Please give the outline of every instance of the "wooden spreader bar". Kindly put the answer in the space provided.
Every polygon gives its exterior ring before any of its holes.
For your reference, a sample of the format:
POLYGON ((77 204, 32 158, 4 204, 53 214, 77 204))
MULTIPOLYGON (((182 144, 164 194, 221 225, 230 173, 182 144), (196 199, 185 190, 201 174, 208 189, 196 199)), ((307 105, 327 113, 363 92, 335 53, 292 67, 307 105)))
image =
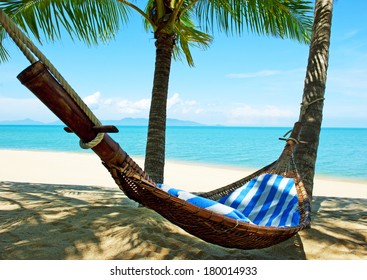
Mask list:
MULTIPOLYGON (((90 119, 85 112, 62 86, 42 63, 38 61, 28 67, 20 73, 17 77, 23 85, 27 87, 38 98, 63 122, 68 126, 67 130, 74 132, 83 142, 91 142, 101 131, 114 132, 118 129, 112 126, 96 126, 90 119)), ((103 162, 109 166, 115 165, 120 166, 124 163, 132 161, 125 151, 122 150, 119 144, 112 139, 108 134, 105 134, 101 142, 91 149, 101 158, 103 162)))
MULTIPOLYGON (((93 129, 95 132, 100 133, 117 133, 119 132, 118 128, 112 125, 105 125, 103 126, 94 126, 93 129)), ((64 127, 64 130, 68 133, 75 133, 68 127, 64 127)))

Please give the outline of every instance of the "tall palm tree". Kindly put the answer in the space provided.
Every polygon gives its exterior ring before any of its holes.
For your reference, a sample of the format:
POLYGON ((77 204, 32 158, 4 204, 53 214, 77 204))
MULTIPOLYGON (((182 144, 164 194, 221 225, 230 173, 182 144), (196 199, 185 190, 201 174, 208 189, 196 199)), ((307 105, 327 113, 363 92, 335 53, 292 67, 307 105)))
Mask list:
MULTIPOLYGON (((190 52, 190 46, 208 47, 211 40, 210 32, 216 29, 227 33, 240 34, 246 29, 256 33, 294 39, 304 42, 308 41, 311 27, 310 2, 306 0, 152 0, 131 2, 123 0, 98 0, 94 1, 80 0, 9 0, 0 2, 0 7, 17 22, 22 29, 31 33, 40 41, 40 29, 45 33, 47 39, 54 40, 60 37, 60 26, 64 26, 70 35, 91 44, 108 40, 113 37, 121 24, 125 24, 128 18, 128 8, 135 10, 145 19, 147 29, 154 31, 156 51, 156 59, 149 122, 146 152, 145 169, 155 182, 163 182, 164 176, 166 119, 166 109, 171 62, 172 57, 179 58, 183 53, 189 65, 193 66, 193 59, 190 52)), ((0 59, 6 59, 7 53, 0 43, 0 59)), ((5 37, 5 32, 0 29, 0 41, 5 37)))
POLYGON ((295 159, 300 172, 303 176, 305 187, 312 198, 313 187, 313 183, 319 139, 323 115, 323 108, 326 84, 328 64, 333 4, 333 0, 316 0, 315 6, 313 30, 312 34, 307 68, 303 96, 302 100, 303 108, 301 109, 300 120, 303 124, 303 129, 299 138, 308 143, 305 145, 298 145, 295 151, 295 159))
POLYGON ((186 56, 187 60, 191 65, 191 57, 187 42, 197 42, 206 44, 209 40, 207 32, 213 29, 216 22, 217 28, 226 32, 236 32, 241 33, 245 27, 257 33, 276 36, 292 38, 307 42, 310 29, 310 20, 308 16, 309 8, 304 1, 298 1, 225 0, 156 0, 150 2, 149 9, 151 16, 149 22, 153 28, 156 41, 156 57, 154 78, 149 120, 145 162, 145 171, 157 182, 163 182, 164 178, 165 148, 166 118, 166 110, 171 61, 177 43, 179 43, 186 56), (203 32, 199 31, 192 23, 193 15, 198 20, 203 32), (190 25, 186 24, 188 19, 190 25))

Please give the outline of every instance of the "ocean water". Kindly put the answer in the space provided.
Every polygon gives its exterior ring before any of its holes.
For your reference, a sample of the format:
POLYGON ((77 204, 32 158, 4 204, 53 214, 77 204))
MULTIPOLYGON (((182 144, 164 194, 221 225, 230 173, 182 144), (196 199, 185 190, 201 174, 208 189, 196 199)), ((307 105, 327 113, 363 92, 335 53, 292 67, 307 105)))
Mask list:
MULTIPOLYGON (((201 127, 167 127, 166 159, 241 167, 260 168, 277 159, 285 143, 279 140, 290 128, 262 127, 217 127, 205 126, 201 127)), ((323 128, 320 135, 320 142, 316 166, 316 172, 321 175, 325 175, 350 178, 367 179, 367 129, 355 128, 323 128)), ((79 148, 78 139, 74 134, 66 133, 61 126, 49 126, 43 125, 37 126, 3 125, 0 129, 0 149, 37 150, 88 152, 79 148)), ((125 126, 127 127, 119 127, 120 133, 111 135, 114 140, 120 143, 121 147, 132 156, 144 156, 146 140, 147 128, 143 127, 125 126)))

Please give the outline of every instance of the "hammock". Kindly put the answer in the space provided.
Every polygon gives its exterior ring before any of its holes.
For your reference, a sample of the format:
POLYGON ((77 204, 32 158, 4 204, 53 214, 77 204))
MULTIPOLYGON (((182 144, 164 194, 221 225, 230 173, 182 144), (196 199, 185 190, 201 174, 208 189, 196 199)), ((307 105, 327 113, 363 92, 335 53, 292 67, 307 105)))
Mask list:
POLYGON ((99 156, 121 190, 131 199, 153 210, 191 234, 211 243, 230 248, 248 249, 263 248, 274 245, 290 238, 303 229, 310 226, 310 201, 295 164, 293 157, 294 146, 299 143, 298 136, 302 125, 298 121, 294 126, 291 136, 286 140, 286 144, 280 156, 276 161, 248 176, 224 187, 205 193, 190 193, 176 189, 172 186, 160 185, 153 182, 142 168, 109 136, 108 132, 118 132, 114 126, 103 126, 86 105, 50 62, 7 16, 0 8, 0 22, 32 64, 17 76, 19 80, 68 126, 67 131, 75 133, 80 139, 81 148, 90 148, 99 156))
MULTIPOLYGON (((172 222, 188 232, 208 242, 227 247, 245 249, 257 249, 271 246, 286 240, 293 236, 299 231, 310 226, 310 202, 293 160, 293 140, 289 140, 278 160, 248 176, 231 184, 207 193, 193 194, 186 193, 182 195, 182 191, 174 189, 168 186, 158 186, 148 181, 145 173, 139 175, 133 162, 120 167, 106 165, 116 182, 128 197, 154 210, 172 222), (298 215, 298 223, 287 226, 274 226, 255 224, 256 219, 250 220, 251 214, 244 219, 225 214, 225 210, 216 211, 210 204, 211 209, 206 208, 208 201, 193 202, 193 195, 203 199, 209 199, 211 204, 226 199, 240 190, 246 189, 254 181, 258 181, 263 176, 272 177, 275 173, 286 180, 293 181, 291 189, 296 192, 296 207, 298 215)), ((259 191, 260 195, 254 200, 260 201, 264 193, 269 194, 271 187, 277 188, 273 185, 263 184, 263 189, 259 188, 254 193, 259 191)), ((258 215, 262 211, 255 211, 252 216, 258 215)), ((267 208, 264 202, 259 208, 267 208)), ((298 122, 294 127, 299 128, 300 124, 298 122)), ((278 208, 277 212, 283 210, 278 208)))

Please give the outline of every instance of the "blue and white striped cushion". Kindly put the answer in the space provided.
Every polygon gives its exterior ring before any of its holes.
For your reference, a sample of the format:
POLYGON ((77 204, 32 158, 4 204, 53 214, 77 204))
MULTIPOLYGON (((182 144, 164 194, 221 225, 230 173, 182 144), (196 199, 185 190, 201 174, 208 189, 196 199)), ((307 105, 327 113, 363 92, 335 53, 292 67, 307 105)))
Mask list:
POLYGON ((177 197, 190 203, 222 215, 224 215, 243 222, 253 223, 258 225, 279 227, 299 225, 300 215, 298 208, 298 197, 293 179, 287 178, 274 174, 264 174, 250 181, 243 186, 226 196, 217 201, 210 200, 184 191, 172 188, 166 185, 157 185, 165 191, 177 197))
POLYGON ((298 195, 295 186, 294 180, 290 178, 285 178, 276 174, 264 174, 244 184, 245 185, 226 196, 221 198, 218 202, 238 210, 251 220, 254 224, 265 226, 273 226, 277 227, 292 226, 299 224, 300 218, 300 214, 298 208, 298 195))

